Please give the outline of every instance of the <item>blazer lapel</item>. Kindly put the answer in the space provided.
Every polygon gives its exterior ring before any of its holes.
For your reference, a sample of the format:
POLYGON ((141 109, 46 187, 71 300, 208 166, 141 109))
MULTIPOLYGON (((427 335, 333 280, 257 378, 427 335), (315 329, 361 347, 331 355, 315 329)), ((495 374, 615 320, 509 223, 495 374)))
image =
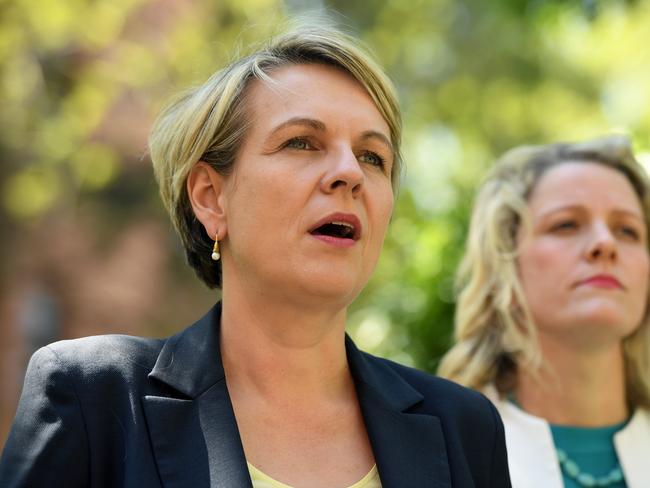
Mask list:
POLYGON ((158 384, 161 396, 147 395, 142 400, 146 420, 162 483, 165 488, 187 486, 219 488, 252 488, 245 457, 227 388, 220 354, 219 339, 220 304, 217 304, 208 314, 191 327, 166 341, 149 378, 158 384))
POLYGON ((145 416, 158 469, 164 488, 173 488, 187 486, 210 487, 210 476, 206 445, 201 430, 200 420, 197 410, 197 406, 194 401, 152 396, 143 397, 145 416))
MULTIPOLYGON (((253 488, 226 384, 219 347, 220 303, 207 314, 192 326, 166 341, 149 376, 159 395, 147 395, 141 399, 163 487, 168 488, 187 486, 221 488, 253 488)), ((451 483, 444 437, 439 419, 429 415, 422 415, 409 411, 422 400, 422 396, 389 367, 378 359, 369 360, 346 338, 348 359, 383 488, 451 488, 451 483)))
POLYGON ((407 383, 389 367, 378 359, 370 361, 359 351, 350 339, 346 338, 348 359, 355 382, 358 396, 383 488, 451 488, 451 480, 444 437, 439 419, 433 416, 409 413, 409 409, 421 401, 423 396, 407 383))

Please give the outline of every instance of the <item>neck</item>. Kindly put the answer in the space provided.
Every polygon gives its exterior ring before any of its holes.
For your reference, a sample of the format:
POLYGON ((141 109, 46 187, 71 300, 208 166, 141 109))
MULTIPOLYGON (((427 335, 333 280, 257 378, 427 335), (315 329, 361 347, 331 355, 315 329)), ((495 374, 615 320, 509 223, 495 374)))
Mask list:
POLYGON ((234 394, 238 391, 261 395, 267 402, 300 405, 310 402, 316 403, 325 399, 341 398, 354 390, 348 369, 344 340, 346 313, 346 308, 308 308, 292 301, 281 301, 274 297, 265 297, 259 293, 253 294, 238 293, 237 289, 224 287, 221 326, 221 351, 229 389, 234 394))
POLYGON ((519 373, 516 393, 518 401, 524 410, 532 414, 543 418, 553 424, 589 427, 598 427, 616 424, 625 420, 629 414, 626 398, 625 378, 622 345, 618 343, 604 347, 578 351, 572 345, 561 339, 540 336, 540 343, 545 364, 537 377, 523 370, 519 373))

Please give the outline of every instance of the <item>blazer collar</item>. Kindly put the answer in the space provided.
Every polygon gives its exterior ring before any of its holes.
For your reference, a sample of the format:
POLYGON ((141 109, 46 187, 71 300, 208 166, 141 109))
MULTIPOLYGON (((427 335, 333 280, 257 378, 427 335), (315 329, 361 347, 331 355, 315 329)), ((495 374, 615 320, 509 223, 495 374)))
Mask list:
MULTIPOLYGON (((221 304, 217 303, 207 314, 193 325, 166 341, 149 377, 163 385, 164 396, 147 396, 143 398, 143 406, 164 487, 187 486, 188 480, 193 480, 192 486, 201 486, 243 488, 252 486, 241 441, 226 384, 219 344, 219 331, 221 304)), ((360 352, 346 335, 346 351, 362 412, 382 483, 382 488, 451 487, 446 448, 440 421, 437 417, 411 412, 423 401, 423 395, 410 385, 385 361, 360 352)))
POLYGON ((423 395, 412 387, 383 360, 362 352, 358 349, 350 337, 346 334, 346 350, 349 366, 357 387, 362 383, 368 388, 372 389, 374 393, 388 409, 401 412, 423 400, 423 395))
POLYGON ((225 377, 221 356, 219 341, 219 335, 221 311, 221 302, 218 302, 208 313, 191 326, 166 340, 149 377, 163 383, 176 390, 187 398, 194 399, 218 382, 223 381, 225 377))
POLYGON ((219 344, 219 330, 221 307, 219 302, 202 318, 193 325, 166 341, 148 378, 161 385, 160 396, 146 395, 142 401, 158 468, 163 486, 167 488, 179 488, 188 486, 222 488, 252 488, 243 448, 226 384, 219 344))
MULTIPOLYGON (((223 381, 225 377, 221 355, 219 340, 221 309, 220 301, 209 312, 190 327, 166 340, 149 377, 164 383, 188 398, 195 398, 219 381, 223 381)), ((361 352, 347 334, 345 340, 347 356, 352 375, 357 383, 363 383, 374 390, 388 408, 400 412, 420 402, 424 397, 406 382, 391 368, 381 360, 361 352)))
POLYGON ((647 486, 648 478, 648 451, 650 447, 650 411, 642 408, 637 408, 631 419, 625 427, 614 436, 614 442, 616 449, 624 474, 628 488, 640 488, 647 486))
POLYGON ((358 350, 350 338, 346 336, 346 347, 349 365, 355 382, 357 394, 382 483, 382 488, 416 488, 424 486, 436 488, 451 488, 451 480, 445 440, 439 418, 432 415, 417 413, 417 408, 423 400, 423 395, 408 383, 390 366, 388 361, 371 356, 358 350))

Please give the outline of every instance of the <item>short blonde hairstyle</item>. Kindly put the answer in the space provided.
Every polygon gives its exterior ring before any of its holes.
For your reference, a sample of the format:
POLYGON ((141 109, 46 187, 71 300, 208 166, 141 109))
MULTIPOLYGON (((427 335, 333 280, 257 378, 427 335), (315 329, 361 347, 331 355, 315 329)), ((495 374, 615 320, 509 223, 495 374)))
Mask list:
MULTIPOLYGON (((543 363, 537 340, 536 328, 527 306, 517 270, 517 234, 521 226, 530 227, 527 211, 527 201, 540 178, 549 168, 568 162, 592 162, 610 167, 622 173, 629 181, 639 199, 645 218, 646 228, 650 230, 650 187, 645 172, 633 156, 628 139, 622 136, 611 136, 581 143, 561 143, 542 146, 526 146, 513 149, 500 158, 481 187, 474 205, 466 247, 457 275, 458 296, 455 325, 455 344, 442 359, 438 374, 475 389, 481 389, 493 382, 501 394, 512 392, 516 388, 517 370, 521 367, 535 375, 543 363)), ((624 340, 624 354, 628 400, 632 405, 650 407, 650 314, 647 306, 644 319, 635 332, 624 340)))
POLYGON ((394 191, 398 189, 401 166, 401 115, 394 87, 387 76, 366 50, 361 47, 359 41, 331 27, 320 26, 316 27, 298 27, 286 34, 272 39, 251 54, 235 61, 215 73, 202 85, 184 93, 163 110, 154 124, 149 141, 150 154, 163 202, 182 241, 189 264, 209 288, 221 287, 221 264, 210 259, 213 240, 194 215, 186 190, 186 181, 191 168, 199 161, 205 161, 220 174, 227 175, 231 172, 251 118, 246 109, 247 90, 253 80, 272 81, 269 76, 274 70, 284 66, 314 63, 334 66, 347 72, 365 88, 388 125, 394 152, 394 163, 391 177, 394 191))

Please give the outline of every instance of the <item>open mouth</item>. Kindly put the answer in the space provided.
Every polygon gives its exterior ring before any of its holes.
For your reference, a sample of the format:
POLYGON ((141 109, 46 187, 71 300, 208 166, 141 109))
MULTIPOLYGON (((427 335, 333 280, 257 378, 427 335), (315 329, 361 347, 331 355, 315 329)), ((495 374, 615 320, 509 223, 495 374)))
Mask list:
POLYGON ((350 223, 334 221, 336 222, 332 222, 326 223, 318 227, 311 231, 311 235, 316 235, 327 236, 344 239, 350 239, 357 240, 355 226, 350 223))

